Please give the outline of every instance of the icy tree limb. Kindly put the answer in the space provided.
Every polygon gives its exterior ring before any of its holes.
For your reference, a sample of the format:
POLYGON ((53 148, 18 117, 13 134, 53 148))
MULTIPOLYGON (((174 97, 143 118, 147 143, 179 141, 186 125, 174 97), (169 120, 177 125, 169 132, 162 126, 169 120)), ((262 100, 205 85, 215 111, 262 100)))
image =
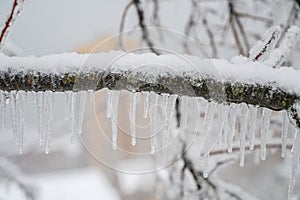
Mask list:
MULTIPOLYGON (((284 68, 274 69, 259 63, 248 60, 243 63, 234 64, 224 60, 210 59, 205 60, 191 56, 182 57, 173 55, 164 55, 158 56, 154 54, 126 54, 123 60, 111 64, 111 67, 106 68, 102 66, 89 69, 84 69, 78 72, 82 62, 90 56, 88 55, 70 54, 62 54, 60 55, 52 55, 39 58, 23 57, 14 57, 0 56, 0 90, 7 91, 17 90, 32 91, 43 91, 50 90, 56 92, 88 90, 99 90, 103 88, 108 88, 112 90, 127 90, 133 92, 152 91, 158 93, 165 93, 190 96, 195 97, 202 97, 210 101, 215 101, 221 103, 244 103, 268 108, 274 110, 287 110, 293 106, 296 101, 299 101, 300 97, 299 81, 300 71, 289 68, 284 68), (195 68, 188 69, 189 65, 184 59, 190 60, 193 64, 195 68), (150 63, 156 63, 169 67, 164 70, 157 70, 162 67, 150 63), (151 64, 145 68, 138 68, 146 62, 151 64), (63 65, 62 69, 58 68, 63 65)), ((116 53, 101 53, 101 59, 97 65, 106 65, 100 62, 106 59, 113 54, 112 60, 119 56, 120 52, 116 53)))
POLYGON ((188 76, 174 76, 171 74, 163 74, 156 78, 155 83, 151 79, 151 73, 149 76, 142 72, 136 72, 130 71, 97 71, 80 74, 75 73, 53 74, 48 74, 36 71, 26 71, 15 73, 10 71, 4 72, 0 72, 0 90, 7 91, 17 90, 32 91, 44 91, 49 90, 57 92, 62 92, 72 90, 99 90, 103 88, 108 88, 112 90, 125 90, 138 92, 145 91, 153 91, 157 93, 166 93, 190 96, 202 97, 208 100, 212 100, 221 103, 245 103, 269 108, 273 110, 286 110, 292 106, 300 98, 299 94, 287 92, 285 89, 276 86, 276 83, 271 83, 267 85, 253 84, 238 82, 222 81, 207 77, 205 78, 188 76), (95 80, 99 80, 96 86, 95 80))
POLYGON ((12 7, 12 8, 8 17, 2 30, 1 29, 0 38, 0 50, 2 50, 4 45, 5 40, 6 40, 8 35, 9 35, 10 30, 14 23, 18 15, 20 14, 23 7, 23 4, 25 0, 14 0, 12 7))

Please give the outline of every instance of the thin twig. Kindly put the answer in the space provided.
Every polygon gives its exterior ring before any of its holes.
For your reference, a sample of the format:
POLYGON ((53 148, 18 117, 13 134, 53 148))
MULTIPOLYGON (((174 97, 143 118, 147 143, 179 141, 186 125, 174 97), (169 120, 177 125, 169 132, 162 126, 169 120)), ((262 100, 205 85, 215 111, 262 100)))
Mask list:
POLYGON ((125 21, 129 8, 133 5, 133 1, 130 1, 126 6, 123 12, 120 25, 119 32, 119 44, 121 49, 124 50, 123 39, 123 33, 125 25, 125 21))
MULTIPOLYGON (((226 149, 222 149, 214 150, 210 152, 210 156, 214 156, 223 154, 227 153, 227 147, 226 149)), ((266 148, 270 150, 271 149, 280 149, 282 148, 282 144, 277 143, 275 144, 266 144, 266 148)), ((240 147, 238 146, 232 148, 232 152, 238 152, 240 151, 240 147)), ((255 143, 253 151, 254 149, 255 150, 260 149, 260 144, 256 144, 255 143)), ((289 143, 286 147, 287 149, 291 149, 292 147, 291 143, 290 145, 289 143)), ((247 151, 251 151, 253 150, 250 150, 249 146, 248 145, 245 149, 247 151)))
POLYGON ((235 19, 234 21, 235 16, 234 13, 234 9, 232 1, 230 1, 228 2, 229 10, 229 16, 230 14, 229 20, 232 30, 236 44, 239 50, 239 52, 241 55, 245 55, 245 53, 242 46, 240 39, 238 35, 238 32, 235 25, 235 19))
POLYGON ((139 24, 142 31, 142 36, 144 41, 145 40, 148 46, 151 51, 152 52, 158 55, 161 54, 156 50, 154 48, 153 42, 150 39, 149 34, 147 30, 147 28, 145 24, 144 17, 144 12, 142 8, 140 6, 140 0, 133 0, 134 5, 135 5, 139 21, 139 24))
POLYGON ((3 45, 4 40, 6 35, 8 32, 9 28, 11 25, 14 15, 15 10, 18 4, 18 0, 14 0, 14 2, 10 13, 8 18, 5 23, 5 25, 1 32, 0 39, 0 51, 1 49, 1 48, 3 45))

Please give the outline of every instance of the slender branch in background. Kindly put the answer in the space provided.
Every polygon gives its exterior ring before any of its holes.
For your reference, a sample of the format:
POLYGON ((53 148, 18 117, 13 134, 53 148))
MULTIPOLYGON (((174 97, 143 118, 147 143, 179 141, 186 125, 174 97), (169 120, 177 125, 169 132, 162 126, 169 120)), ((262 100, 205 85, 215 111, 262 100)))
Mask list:
POLYGON ((210 44, 212 51, 212 57, 214 58, 218 57, 218 54, 216 45, 215 41, 214 36, 208 24, 207 19, 203 14, 201 15, 202 23, 204 26, 206 30, 210 43, 210 44))
POLYGON ((250 49, 249 41, 248 40, 246 30, 245 32, 244 27, 240 20, 239 16, 236 11, 232 0, 229 0, 228 4, 229 8, 230 22, 234 36, 235 40, 241 54, 242 55, 246 56, 247 53, 250 49), (239 37, 239 35, 240 35, 243 41, 245 48, 246 49, 244 49, 239 37), (241 34, 238 34, 238 30, 239 32, 241 34))
POLYGON ((246 54, 244 50, 238 34, 238 31, 235 23, 235 19, 234 19, 235 17, 233 3, 234 2, 230 1, 228 2, 229 12, 229 20, 230 24, 233 34, 234 38, 240 54, 246 56, 246 54))
POLYGON ((14 0, 11 11, 5 23, 4 27, 1 32, 0 37, 0 51, 4 48, 4 44, 14 23, 15 22, 17 17, 20 13, 22 8, 22 4, 23 4, 25 0, 14 0))
MULTIPOLYGON (((270 150, 274 150, 276 149, 280 150, 282 148, 282 144, 280 143, 275 143, 270 144, 266 144, 266 148, 270 150)), ((211 156, 221 155, 227 153, 227 148, 225 149, 212 150, 210 153, 210 157, 211 156)), ((250 150, 250 148, 248 145, 245 149, 249 151, 253 151, 254 150, 260 149, 260 144, 255 144, 253 150, 250 150)), ((238 146, 232 148, 232 152, 240 152, 240 147, 238 146)), ((292 148, 292 144, 288 144, 286 147, 287 149, 291 149, 292 148)))
POLYGON ((130 1, 126 6, 123 12, 120 25, 119 32, 119 44, 121 49, 124 50, 126 49, 124 49, 123 38, 123 33, 125 25, 125 21, 128 13, 128 11, 133 4, 133 1, 130 1))
POLYGON ((159 12, 159 4, 158 0, 153 0, 154 7, 153 12, 153 17, 152 15, 154 24, 156 27, 161 27, 161 24, 160 19, 158 14, 159 12))
POLYGON ((156 53, 154 54, 158 55, 160 54, 154 47, 153 43, 150 39, 149 34, 147 28, 145 24, 144 12, 140 4, 141 4, 140 0, 133 0, 133 5, 134 3, 137 12, 139 23, 142 33, 142 37, 143 39, 146 43, 151 52, 156 53))

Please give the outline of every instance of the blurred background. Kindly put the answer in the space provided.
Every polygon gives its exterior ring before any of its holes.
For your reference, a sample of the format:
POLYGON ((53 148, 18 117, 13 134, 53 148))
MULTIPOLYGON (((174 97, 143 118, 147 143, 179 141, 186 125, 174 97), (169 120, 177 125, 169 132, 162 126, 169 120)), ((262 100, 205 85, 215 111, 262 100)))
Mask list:
MULTIPOLYGON (((8 109, 6 115, 7 123, 0 131, 0 155, 2 159, 0 166, 9 181, 15 186, 7 187, 3 178, 3 184, 0 177, 0 199, 24 199, 24 191, 35 194, 38 200, 62 199, 66 200, 97 199, 156 199, 158 191, 159 178, 167 176, 170 166, 153 173, 145 173, 157 168, 154 156, 141 154, 149 149, 149 144, 140 142, 134 147, 130 145, 128 112, 129 96, 127 92, 122 92, 120 98, 121 105, 119 109, 119 139, 118 144, 122 151, 112 151, 110 139, 111 132, 109 120, 105 118, 105 97, 106 91, 98 91, 93 100, 87 102, 82 138, 76 138, 73 144, 71 140, 71 129, 66 115, 66 95, 62 93, 55 94, 54 118, 50 154, 45 155, 43 147, 38 145, 37 136, 37 109, 31 94, 27 95, 24 153, 19 156, 17 148, 14 144, 10 123, 10 114, 8 109), (135 171, 141 174, 127 173, 135 171)), ((86 53, 119 49, 118 38, 123 11, 130 1, 124 0, 117 1, 101 0, 26 0, 22 13, 18 18, 5 45, 4 53, 13 56, 21 56, 32 55, 39 56, 56 53, 71 52, 86 53)), ((285 199, 287 192, 290 160, 280 158, 280 151, 272 151, 265 162, 256 162, 256 152, 246 157, 246 168, 240 168, 236 162, 224 169, 221 174, 224 180, 241 186, 248 191, 261 199, 285 199)), ((204 57, 214 57, 230 59, 234 56, 240 54, 233 37, 233 33, 220 26, 226 24, 227 8, 218 1, 204 1, 208 23, 213 24, 211 31, 215 34, 215 40, 218 51, 215 55, 207 34, 203 27, 192 30, 190 36, 195 39, 195 35, 199 37, 200 49, 193 48, 192 54, 204 57)), ((248 9, 255 12, 261 17, 269 17, 260 21, 254 20, 243 21, 246 31, 249 35, 248 42, 252 47, 272 25, 283 24, 284 29, 292 11, 293 1, 261 1, 266 3, 255 7, 257 0, 248 8, 244 7, 245 1, 241 0, 236 6, 243 11, 248 9), (284 10, 278 14, 278 7, 284 10)), ((187 35, 187 23, 193 11, 192 1, 172 0, 162 0, 159 5, 160 24, 172 30, 165 35, 175 37, 160 45, 181 54, 183 47, 174 38, 181 34, 187 35)), ((142 97, 138 96, 137 118, 139 125, 138 134, 147 134, 149 130, 149 119, 142 119, 142 97)), ((140 31, 124 36, 124 41, 128 49, 138 48, 141 44, 140 31)), ((7 16, 10 11, 13 0, 0 1, 0 27, 4 25, 7 16)), ((126 17, 126 24, 124 30, 130 30, 138 27, 136 12, 132 7, 126 17)), ((290 62, 295 68, 299 67, 299 44, 291 57, 290 62)), ((154 26, 151 22, 151 16, 154 9, 153 5, 145 8, 145 14, 149 19, 148 24, 154 26)), ((276 124, 276 114, 275 114, 272 127, 278 135, 280 125, 276 124)), ((297 182, 295 195, 300 197, 300 183, 297 182)), ((293 137, 293 129, 291 128, 289 138, 293 137)), ((299 24, 299 20, 294 23, 299 24)))

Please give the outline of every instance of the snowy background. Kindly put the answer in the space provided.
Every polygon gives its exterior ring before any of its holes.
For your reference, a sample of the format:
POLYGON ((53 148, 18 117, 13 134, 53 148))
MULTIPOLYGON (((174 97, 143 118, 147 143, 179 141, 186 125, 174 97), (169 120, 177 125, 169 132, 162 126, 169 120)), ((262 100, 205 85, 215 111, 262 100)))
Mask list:
MULTIPOLYGON (((133 174, 115 171, 142 171, 155 168, 152 156, 139 157, 116 152, 111 149, 111 143, 105 140, 105 136, 110 135, 109 121, 105 118, 105 95, 102 90, 96 94, 96 103, 88 103, 84 128, 84 141, 92 150, 92 154, 86 151, 81 141, 75 139, 73 145, 71 141, 71 131, 66 116, 66 95, 61 93, 55 95, 53 135, 51 141, 51 153, 47 155, 37 141, 37 110, 31 95, 27 96, 25 137, 24 144, 24 153, 20 156, 14 143, 8 119, 6 128, 1 130, 0 151, 1 157, 8 159, 20 169, 25 182, 32 187, 37 194, 39 200, 58 199, 72 200, 91 199, 152 199, 156 196, 157 172, 164 178, 165 170, 148 174, 133 174), (98 130, 99 124, 92 116, 97 109, 97 116, 101 123, 101 135, 98 130), (99 156, 102 162, 94 158, 94 155, 99 156)), ((123 10, 129 1, 122 0, 117 2, 106 0, 50 0, 27 0, 21 16, 18 19, 6 44, 5 50, 7 54, 20 56, 29 55, 42 55, 67 52, 90 52, 94 46, 109 37, 117 34, 123 10)), ((220 176, 226 181, 239 185, 245 190, 261 199, 286 199, 289 175, 289 167, 290 163, 289 154, 284 160, 280 156, 280 151, 269 152, 266 162, 259 162, 255 152, 246 157, 246 167, 240 168, 236 162, 220 171, 220 176)), ((191 7, 190 3, 180 0, 162 1, 161 8, 161 14, 162 24, 175 31, 182 33, 189 15, 191 7)), ((217 40, 229 42, 221 48, 218 57, 229 59, 238 53, 235 48, 231 47, 232 36, 228 35, 225 39, 220 36, 217 40)), ((128 133, 128 94, 122 94, 123 108, 122 107, 120 126, 128 133)), ((141 152, 148 150, 140 143, 135 147, 130 146, 130 138, 125 134, 120 140, 120 147, 129 152, 141 152)), ((16 194, 17 188, 6 189, 5 185, 0 185, 0 199, 24 199, 16 194)), ((2 25, 13 1, 0 1, 0 24, 2 25)), ((135 13, 133 11, 128 14, 126 25, 127 29, 135 27, 137 22, 135 13)), ((250 23, 248 30, 254 27, 257 34, 261 35, 269 28, 260 24, 250 23)), ((109 40, 97 50, 110 50, 116 47, 114 39, 109 40)), ((295 67, 300 67, 299 59, 294 52, 291 60, 295 67)), ((296 199, 300 198, 300 184, 297 180, 295 192, 296 199)), ((275 14, 274 18, 284 21, 286 14, 282 11, 283 15, 275 14)), ((273 7, 267 10, 274 10, 274 6, 282 6, 284 12, 286 8, 277 0, 273 7)), ((127 42, 133 46, 137 46, 138 40, 132 39, 127 42)), ((148 120, 141 120, 141 125, 147 126, 148 120)), ((141 114, 142 104, 136 110, 141 114)), ((253 45, 257 41, 253 39, 249 42, 253 45)), ((173 50, 177 46, 167 47, 173 50)), ((142 127, 139 132, 146 131, 142 127)), ((8 111, 6 119, 10 118, 8 111)), ((211 54, 208 49, 207 55, 211 54)), ((219 11, 222 13, 222 6, 219 11)), ((299 45, 295 48, 299 50, 299 45)), ((200 53, 204 49, 199 49, 200 53)), ((292 137, 292 132, 288 137, 292 137)))

